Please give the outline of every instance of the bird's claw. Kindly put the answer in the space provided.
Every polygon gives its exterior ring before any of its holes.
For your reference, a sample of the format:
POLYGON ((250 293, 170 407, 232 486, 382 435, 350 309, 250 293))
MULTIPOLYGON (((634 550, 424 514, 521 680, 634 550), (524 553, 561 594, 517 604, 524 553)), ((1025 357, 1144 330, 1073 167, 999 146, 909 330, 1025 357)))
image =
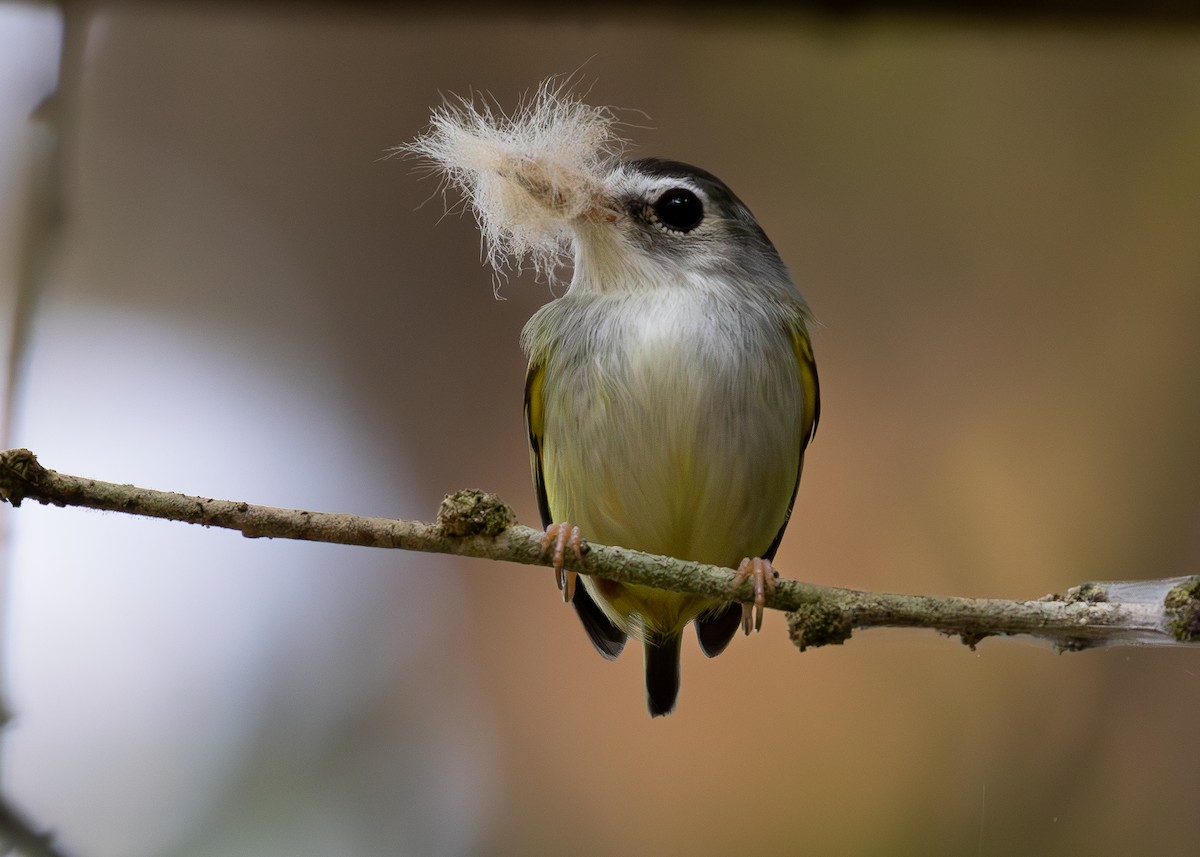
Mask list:
POLYGON ((742 604, 742 625, 744 633, 748 635, 752 629, 756 631, 761 629, 767 594, 775 591, 778 574, 769 560, 762 558, 744 558, 740 564, 735 575, 733 586, 736 591, 747 579, 751 579, 753 584, 754 600, 753 604, 742 604))
POLYGON ((565 568, 566 551, 569 546, 577 560, 581 561, 586 544, 581 536, 579 527, 566 522, 552 523, 547 527, 541 543, 543 554, 553 546, 553 559, 556 584, 563 596, 564 602, 570 602, 573 597, 578 574, 565 568))

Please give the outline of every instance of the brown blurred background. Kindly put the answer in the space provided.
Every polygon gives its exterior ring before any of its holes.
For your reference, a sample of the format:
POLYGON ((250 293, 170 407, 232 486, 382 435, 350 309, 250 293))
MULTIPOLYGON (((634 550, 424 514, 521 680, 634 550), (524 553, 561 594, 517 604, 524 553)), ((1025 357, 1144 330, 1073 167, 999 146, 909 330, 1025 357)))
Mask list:
MULTIPOLYGON (((60 65, 55 7, 8 5, 1 31, 45 48, 5 73, 60 92, 7 144, 4 270, 7 306, 35 307, 11 438, 55 469, 175 490, 296 507, 430 518, 444 492, 475 485, 500 492, 527 524, 537 522, 521 417, 521 325, 551 294, 546 285, 517 277, 494 294, 471 218, 445 217, 433 183, 383 153, 419 133, 444 92, 488 91, 505 107, 548 75, 581 70, 593 102, 633 109, 635 152, 687 160, 719 174, 754 210, 812 304, 825 410, 778 564, 786 575, 868 589, 1031 598, 1090 579, 1156 578, 1198 572, 1200 545, 1200 30, 1143 21, 1004 20, 872 14, 836 19, 798 13, 626 10, 414 13, 373 6, 69 3, 60 65)), ((871 631, 840 648, 795 653, 780 616, 712 662, 687 641, 679 712, 653 723, 645 713, 637 652, 609 665, 597 657, 545 571, 445 558, 241 539, 230 533, 25 506, 8 517, 13 536, 5 684, 16 720, 5 739, 7 792, 81 855, 681 854, 996 855, 1194 853, 1200 653, 1132 648, 1064 656, 1019 642, 987 639, 976 652, 930 633, 871 631)))

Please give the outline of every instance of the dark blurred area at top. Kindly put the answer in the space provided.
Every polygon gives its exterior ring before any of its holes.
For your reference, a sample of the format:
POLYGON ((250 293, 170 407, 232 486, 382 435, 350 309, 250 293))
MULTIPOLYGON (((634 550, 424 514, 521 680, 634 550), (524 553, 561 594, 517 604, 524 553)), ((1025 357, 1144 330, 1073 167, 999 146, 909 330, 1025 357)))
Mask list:
MULTIPOLYGON (((766 0, 744 0, 736 4, 690 0, 660 0, 648 6, 643 0, 610 0, 602 4, 583 6, 543 0, 503 3, 480 0, 449 0, 435 6, 408 6, 414 14, 436 17, 466 9, 510 14, 524 9, 543 17, 583 20, 633 12, 649 21, 671 19, 693 24, 700 18, 745 20, 747 15, 757 10, 774 15, 784 10, 839 21, 879 15, 980 20, 991 20, 997 23, 1038 23, 1062 25, 1132 23, 1177 23, 1200 24, 1200 0, 977 0, 968 3, 954 0, 809 0, 791 3, 766 0)), ((265 0, 247 5, 318 7, 326 6, 403 7, 392 0, 359 0, 330 3, 314 1, 265 0)))

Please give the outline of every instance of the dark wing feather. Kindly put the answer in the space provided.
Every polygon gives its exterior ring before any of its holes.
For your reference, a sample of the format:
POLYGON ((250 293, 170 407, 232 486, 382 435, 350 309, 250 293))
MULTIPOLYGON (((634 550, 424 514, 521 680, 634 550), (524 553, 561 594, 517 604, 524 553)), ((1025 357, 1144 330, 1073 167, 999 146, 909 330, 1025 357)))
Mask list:
POLYGON ((543 528, 548 527, 553 522, 544 481, 542 462, 542 441, 544 430, 544 412, 542 400, 542 385, 545 367, 541 364, 531 363, 528 368, 524 396, 524 412, 530 447, 531 466, 538 506, 543 528))
POLYGON ((620 630, 603 612, 591 597, 583 583, 579 581, 576 586, 572 602, 585 630, 596 649, 603 657, 610 660, 615 659, 624 648, 627 638, 626 633, 620 630))
POLYGON ((720 654, 728 645, 742 623, 743 610, 741 603, 731 603, 722 606, 713 612, 697 618, 694 623, 698 640, 703 653, 710 658, 720 654))

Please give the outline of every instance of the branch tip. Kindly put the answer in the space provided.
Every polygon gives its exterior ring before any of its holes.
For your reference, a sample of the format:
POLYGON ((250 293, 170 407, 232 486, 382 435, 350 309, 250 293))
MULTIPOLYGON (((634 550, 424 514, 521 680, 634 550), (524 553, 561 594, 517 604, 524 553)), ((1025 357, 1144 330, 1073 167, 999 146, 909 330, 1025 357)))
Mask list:
POLYGON ((0 452, 0 500, 8 502, 14 507, 19 507, 30 489, 36 489, 41 483, 47 471, 38 461, 34 453, 27 449, 19 448, 0 452))

